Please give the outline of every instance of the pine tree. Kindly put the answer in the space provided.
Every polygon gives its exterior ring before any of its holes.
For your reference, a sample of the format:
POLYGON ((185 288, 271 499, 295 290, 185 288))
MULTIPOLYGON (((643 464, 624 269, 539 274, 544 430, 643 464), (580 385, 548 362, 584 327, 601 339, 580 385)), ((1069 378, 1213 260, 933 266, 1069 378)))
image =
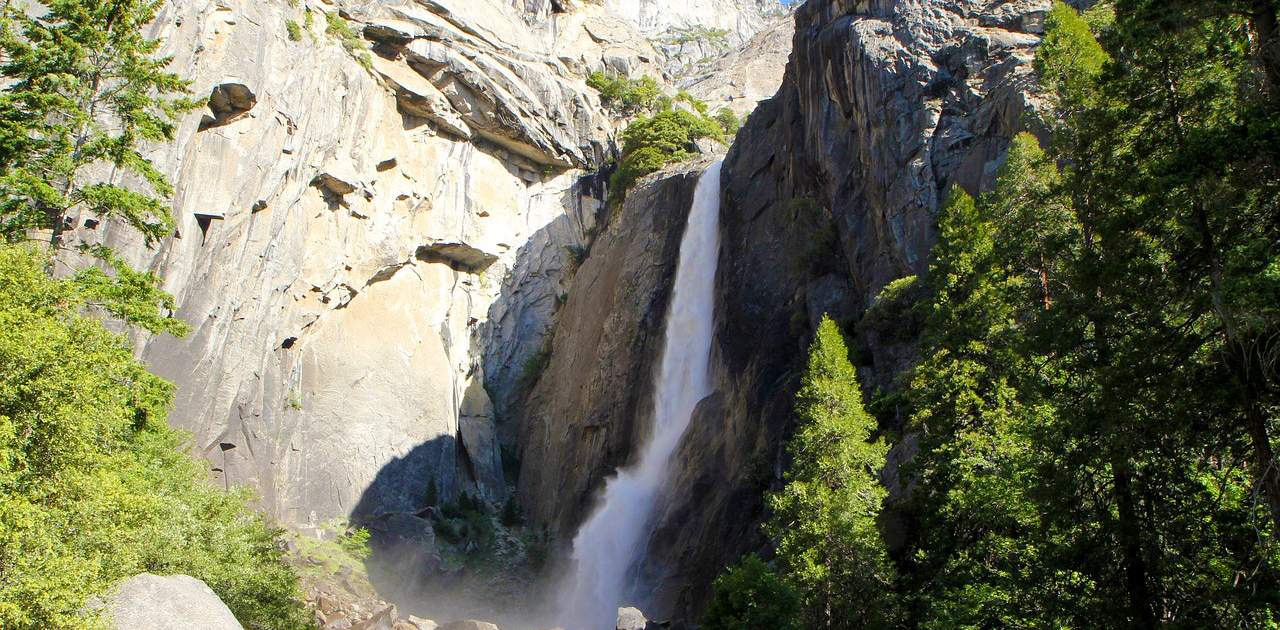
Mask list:
POLYGON ((137 175, 159 196, 173 192, 165 178, 139 151, 140 142, 172 140, 177 115, 193 106, 186 98, 187 82, 165 69, 170 58, 154 56, 161 42, 144 37, 141 29, 154 18, 160 3, 154 0, 114 0, 106 2, 51 0, 44 15, 30 16, 14 4, 6 4, 0 19, 1 73, 12 81, 0 94, 0 148, 0 166, 4 195, 0 202, 1 232, 8 240, 23 240, 29 230, 50 230, 55 243, 65 228, 64 216, 79 210, 122 220, 140 231, 152 243, 173 229, 169 212, 159 200, 118 183, 93 181, 90 167, 106 168, 112 180, 137 175))
POLYGON ((1039 431, 1055 422, 1052 404, 1036 398, 1035 358, 1027 355, 1021 323, 1051 301, 1048 253, 1049 218, 1031 210, 1046 195, 1038 149, 1025 138, 1015 142, 1001 176, 1001 185, 979 205, 961 189, 954 189, 939 216, 939 238, 926 280, 933 292, 922 347, 922 360, 911 376, 909 392, 914 408, 909 427, 919 435, 919 450, 909 470, 918 483, 913 499, 920 532, 916 542, 911 580, 918 599, 916 625, 931 628, 1023 626, 1053 623, 1064 585, 1046 564, 1045 542, 1040 536, 1034 492, 1035 441, 1039 431), (993 207, 1008 209, 997 217, 993 207))
MULTIPOLYGON (((44 14, 30 15, 21 3, 5 3, 0 10, 0 74, 7 79, 0 91, 0 240, 11 243, 44 237, 56 250, 63 247, 63 235, 76 215, 87 212, 99 219, 114 219, 139 230, 150 246, 173 231, 173 219, 161 198, 173 194, 169 182, 140 151, 144 143, 172 140, 178 115, 195 106, 185 95, 188 82, 165 70, 170 58, 155 56, 161 42, 143 36, 142 29, 156 16, 159 0, 113 0, 109 1, 51 0, 42 4, 44 14)), ((110 313, 156 332, 182 333, 182 324, 155 312, 167 313, 173 306, 151 277, 132 273, 107 248, 87 247, 84 252, 100 259, 113 274, 92 274, 87 279, 110 313)))
POLYGON ((877 476, 884 465, 887 447, 882 439, 870 439, 878 425, 863 407, 861 393, 842 333, 833 321, 825 316, 812 345, 795 408, 798 427, 787 448, 793 460, 783 489, 768 498, 773 514, 765 529, 777 542, 778 561, 784 577, 800 591, 805 628, 878 628, 891 626, 900 618, 893 592, 895 576, 876 522, 886 493, 877 476))

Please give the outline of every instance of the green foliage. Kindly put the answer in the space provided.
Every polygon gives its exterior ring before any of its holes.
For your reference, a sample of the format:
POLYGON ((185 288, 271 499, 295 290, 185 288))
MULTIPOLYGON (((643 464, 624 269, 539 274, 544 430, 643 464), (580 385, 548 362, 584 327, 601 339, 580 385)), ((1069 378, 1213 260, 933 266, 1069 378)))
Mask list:
POLYGON ((1050 95, 1056 96, 1059 110, 1085 104, 1108 57, 1106 53, 1091 32, 1089 23, 1074 9, 1059 0, 1055 1, 1046 20, 1046 33, 1037 51, 1035 66, 1039 74, 1042 85, 1050 95))
POLYGON ((895 576, 876 522, 886 492, 877 479, 888 449, 882 439, 870 440, 877 423, 863 407, 856 374, 849 358, 844 337, 834 322, 824 317, 810 350, 808 364, 796 402, 797 431, 787 446, 793 461, 782 490, 769 496, 768 503, 773 513, 765 529, 777 544, 778 562, 784 576, 801 595, 804 627, 889 627, 899 619, 899 612, 892 591, 895 576))
POLYGON ((424 503, 426 507, 436 507, 439 503, 439 488, 437 480, 433 479, 429 482, 424 499, 424 503))
POLYGON ((369 558, 371 553, 370 546, 370 533, 366 528, 358 527, 349 530, 339 537, 338 541, 339 545, 346 553, 359 560, 365 560, 369 558))
POLYGON ((677 109, 669 109, 646 118, 642 118, 631 123, 623 133, 623 143, 622 158, 610 181, 610 186, 619 202, 625 193, 639 178, 656 171, 669 164, 693 158, 694 142, 700 138, 723 139, 723 131, 717 122, 696 113, 677 109))
POLYGON ((539 571, 544 567, 550 556, 554 540, 548 528, 544 526, 539 529, 526 529, 522 534, 521 539, 527 563, 532 570, 539 571))
POLYGON ((549 364, 551 355, 551 342, 548 338, 539 349, 527 357, 522 365, 520 376, 518 382, 521 390, 528 392, 534 387, 549 364))
POLYGON ((1052 620, 1056 584, 1033 572, 1040 553, 1033 540, 1019 540, 1019 535, 1034 528, 1035 511, 1025 481, 1033 462, 1028 441, 1036 422, 1051 423, 1050 410, 1027 408, 1018 402, 1018 392, 1009 375, 1020 376, 1029 358, 1021 355, 1015 323, 1021 286, 996 268, 997 226, 981 213, 973 198, 956 188, 940 214, 935 258, 926 279, 935 293, 928 309, 921 364, 915 369, 910 391, 915 408, 910 424, 923 437, 912 471, 921 484, 915 496, 923 530, 915 560, 918 566, 912 578, 923 581, 920 626, 938 628, 1036 624, 1036 618, 1052 620))
POLYGON ((488 506, 483 499, 464 492, 458 496, 456 500, 445 502, 434 515, 433 528, 436 534, 449 544, 463 547, 469 555, 480 557, 488 556, 493 549, 496 533, 492 515, 488 506))
POLYGON ((621 158, 610 182, 614 203, 620 203, 628 190, 640 178, 670 164, 693 158, 696 140, 706 138, 723 141, 731 124, 736 133, 736 117, 708 117, 708 106, 682 89, 674 99, 664 96, 658 83, 649 76, 634 79, 595 72, 587 78, 587 84, 599 92, 603 103, 622 116, 647 115, 632 122, 623 133, 621 158), (674 107, 674 103, 683 103, 693 110, 674 107))
POLYGON ((699 627, 705 630, 737 630, 749 628, 767 628, 771 630, 796 630, 801 627, 797 621, 800 608, 800 599, 794 590, 754 554, 742 559, 737 565, 730 567, 716 579, 711 600, 706 609, 699 627))
POLYGON ((592 72, 587 79, 587 85, 599 92, 602 102, 617 113, 629 116, 663 109, 671 103, 664 96, 656 80, 648 76, 643 76, 637 79, 598 72, 592 72))
POLYGON ((685 103, 700 115, 705 117, 708 112, 708 106, 702 101, 698 99, 684 89, 678 91, 676 96, 673 100, 673 103, 685 103))
POLYGON ((681 28, 672 28, 659 39, 659 43, 678 46, 690 43, 706 43, 719 48, 725 49, 729 47, 728 37, 731 32, 727 29, 710 27, 699 25, 681 28))
POLYGON ((572 267, 576 269, 578 267, 584 262, 588 254, 588 249, 581 245, 572 245, 564 248, 572 267))
POLYGON ((714 114, 715 119, 721 127, 726 138, 731 138, 736 135, 742 125, 742 121, 734 111, 728 107, 723 107, 714 114))
MULTIPOLYGON (((170 183, 139 150, 144 143, 172 140, 179 116, 197 105, 186 97, 188 83, 165 69, 170 59, 155 56, 161 42, 143 37, 142 28, 154 18, 159 2, 140 0, 88 4, 67 0, 55 0, 42 5, 49 10, 40 16, 29 15, 21 5, 5 4, 0 11, 0 75, 7 77, 0 94, 0 242, 15 243, 35 239, 44 233, 53 247, 60 248, 71 217, 86 213, 101 219, 114 219, 139 230, 149 246, 172 232, 174 224, 168 209, 159 198, 173 193, 170 183), (139 184, 128 188, 122 182, 127 178, 139 184), (105 181, 97 174, 110 173, 105 181)), ((85 269, 75 275, 88 304, 150 331, 183 335, 186 326, 165 314, 173 310, 173 300, 158 289, 158 281, 150 274, 133 271, 106 247, 82 247, 80 252, 99 259, 105 269, 85 269)))
POLYGON ((859 330, 873 332, 888 341, 916 339, 922 331, 925 316, 922 304, 927 296, 926 286, 916 276, 907 276, 893 281, 884 287, 867 310, 859 324, 859 330))
MULTIPOLYGON (((816 278, 828 274, 838 274, 845 271, 845 263, 834 218, 829 210, 811 197, 801 197, 788 200, 786 209, 792 214, 792 220, 807 227, 812 235, 810 241, 796 259, 797 272, 816 278)), ((804 329, 808 328, 807 317, 805 317, 804 329)))
POLYGON ((912 509, 919 529, 903 580, 915 599, 913 625, 924 627, 1274 627, 1280 595, 1280 481, 1273 445, 1280 389, 1272 358, 1280 325, 1273 244, 1280 241, 1280 187, 1276 143, 1280 97, 1265 76, 1269 61, 1256 42, 1269 36, 1258 28, 1275 3, 1116 0, 1082 15, 1056 2, 1035 64, 1055 106, 1045 122, 1052 135, 1047 153, 1031 136, 1016 137, 994 190, 975 201, 957 190, 939 216, 938 245, 925 281, 931 290, 920 362, 911 377, 912 431, 921 438, 911 474, 916 483, 912 509))
POLYGON ((294 20, 290 19, 285 22, 288 38, 292 41, 302 41, 302 27, 294 20))
POLYGON ((108 3, 85 3, 74 0, 52 0, 43 4, 48 13, 33 18, 22 5, 6 3, 0 11, 0 72, 7 79, 0 93, 0 232, 0 238, 11 243, 28 239, 33 230, 48 231, 55 246, 66 226, 63 217, 81 212, 119 220, 139 230, 150 244, 171 233, 174 223, 167 208, 154 196, 125 187, 118 181, 127 175, 145 183, 155 195, 168 196, 173 190, 162 174, 138 151, 141 143, 172 140, 178 115, 196 106, 186 98, 188 83, 165 69, 170 59, 155 55, 161 42, 143 37, 142 28, 153 19, 160 3, 152 0, 124 0, 108 3), (96 165, 110 166, 111 180, 103 181, 90 177, 87 169, 96 165))
POLYGON ((326 26, 325 33, 338 40, 341 45, 361 65, 367 69, 372 68, 372 59, 364 41, 351 27, 346 20, 336 12, 325 13, 326 26))
POLYGON ((514 497, 508 497, 503 506, 500 516, 500 522, 506 527, 514 527, 524 524, 524 517, 514 497))
POLYGON ((0 627, 15 628, 85 628, 93 623, 81 613, 86 597, 107 590, 114 582, 140 572, 189 574, 207 582, 248 628, 307 628, 309 617, 298 603, 297 579, 282 560, 274 531, 249 509, 244 491, 224 492, 207 483, 203 466, 184 453, 183 438, 167 428, 165 418, 173 386, 150 374, 136 361, 124 340, 80 313, 86 302, 83 288, 74 281, 48 278, 46 257, 25 245, 0 245, 0 627))

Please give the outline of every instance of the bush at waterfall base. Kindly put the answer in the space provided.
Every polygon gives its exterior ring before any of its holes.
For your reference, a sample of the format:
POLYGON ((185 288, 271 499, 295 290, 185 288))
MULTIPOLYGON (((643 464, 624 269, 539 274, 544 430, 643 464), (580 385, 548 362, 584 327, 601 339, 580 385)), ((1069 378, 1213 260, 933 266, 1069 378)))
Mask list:
POLYGON ((87 597, 107 591, 116 581, 145 571, 159 574, 184 573, 206 581, 248 629, 308 628, 309 617, 300 604, 296 577, 283 561, 276 532, 248 508, 246 492, 213 487, 206 479, 205 466, 186 454, 185 438, 167 427, 166 418, 174 387, 149 373, 134 358, 126 340, 80 312, 87 305, 80 285, 46 275, 47 257, 26 245, 0 245, 0 627, 13 629, 82 628, 98 623, 82 614, 87 597))
POLYGON ((371 554, 370 542, 371 536, 369 530, 363 527, 355 527, 343 533, 338 539, 339 546, 350 555, 360 560, 365 560, 369 558, 371 554))
POLYGON ((801 602, 794 589, 757 556, 749 555, 715 580, 712 599, 705 612, 700 625, 701 630, 737 630, 749 628, 767 628, 771 630, 799 630, 797 619, 801 602))

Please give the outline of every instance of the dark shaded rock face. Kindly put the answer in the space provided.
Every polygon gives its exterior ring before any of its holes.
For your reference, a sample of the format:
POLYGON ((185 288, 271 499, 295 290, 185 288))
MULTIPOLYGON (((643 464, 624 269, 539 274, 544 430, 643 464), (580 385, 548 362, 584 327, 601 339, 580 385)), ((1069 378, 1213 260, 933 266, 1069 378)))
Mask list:
POLYGON ((561 541, 567 543, 590 508, 604 478, 631 459, 642 436, 648 435, 654 372, 662 342, 663 325, 682 236, 697 180, 707 161, 701 161, 645 179, 633 189, 577 271, 568 298, 560 310, 546 362, 530 361, 523 380, 530 388, 521 410, 519 495, 534 521, 550 525, 561 541))
MULTIPOLYGON (((811 0, 797 11, 794 47, 779 94, 756 109, 738 136, 724 166, 714 364, 716 392, 700 403, 675 459, 672 481, 657 514, 634 602, 659 618, 691 622, 708 599, 710 584, 724 565, 767 544, 760 532, 765 491, 780 486, 793 403, 807 343, 824 312, 854 331, 860 374, 868 393, 889 386, 914 359, 914 332, 865 330, 854 326, 880 289, 893 279, 926 270, 938 207, 953 184, 975 193, 991 185, 1012 136, 1022 129, 1024 114, 1035 107, 1031 64, 1049 0, 811 0)), ((630 460, 647 428, 652 375, 678 244, 699 168, 647 183, 633 194, 584 262, 557 325, 549 366, 529 397, 521 437, 522 458, 521 495, 536 521, 550 524, 567 544, 607 474, 630 460)), ((884 477, 898 487, 897 465, 910 450, 902 445, 894 451, 884 477)), ((889 539, 901 540, 901 529, 888 519, 889 539)))

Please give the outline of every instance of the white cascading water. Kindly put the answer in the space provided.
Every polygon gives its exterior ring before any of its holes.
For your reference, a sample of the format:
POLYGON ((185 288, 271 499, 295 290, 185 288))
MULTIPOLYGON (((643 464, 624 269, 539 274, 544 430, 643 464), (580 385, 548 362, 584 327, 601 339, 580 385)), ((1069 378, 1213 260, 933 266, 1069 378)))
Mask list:
POLYGON ((653 434, 643 449, 638 463, 608 480, 599 507, 580 529, 573 543, 574 572, 567 578, 559 599, 560 621, 569 630, 598 630, 614 628, 617 611, 628 586, 627 578, 649 530, 658 495, 667 482, 673 453, 697 403, 711 393, 709 367, 714 309, 714 285, 719 248, 720 161, 705 169, 698 181, 680 248, 673 293, 668 311, 660 371, 656 376, 653 434))

